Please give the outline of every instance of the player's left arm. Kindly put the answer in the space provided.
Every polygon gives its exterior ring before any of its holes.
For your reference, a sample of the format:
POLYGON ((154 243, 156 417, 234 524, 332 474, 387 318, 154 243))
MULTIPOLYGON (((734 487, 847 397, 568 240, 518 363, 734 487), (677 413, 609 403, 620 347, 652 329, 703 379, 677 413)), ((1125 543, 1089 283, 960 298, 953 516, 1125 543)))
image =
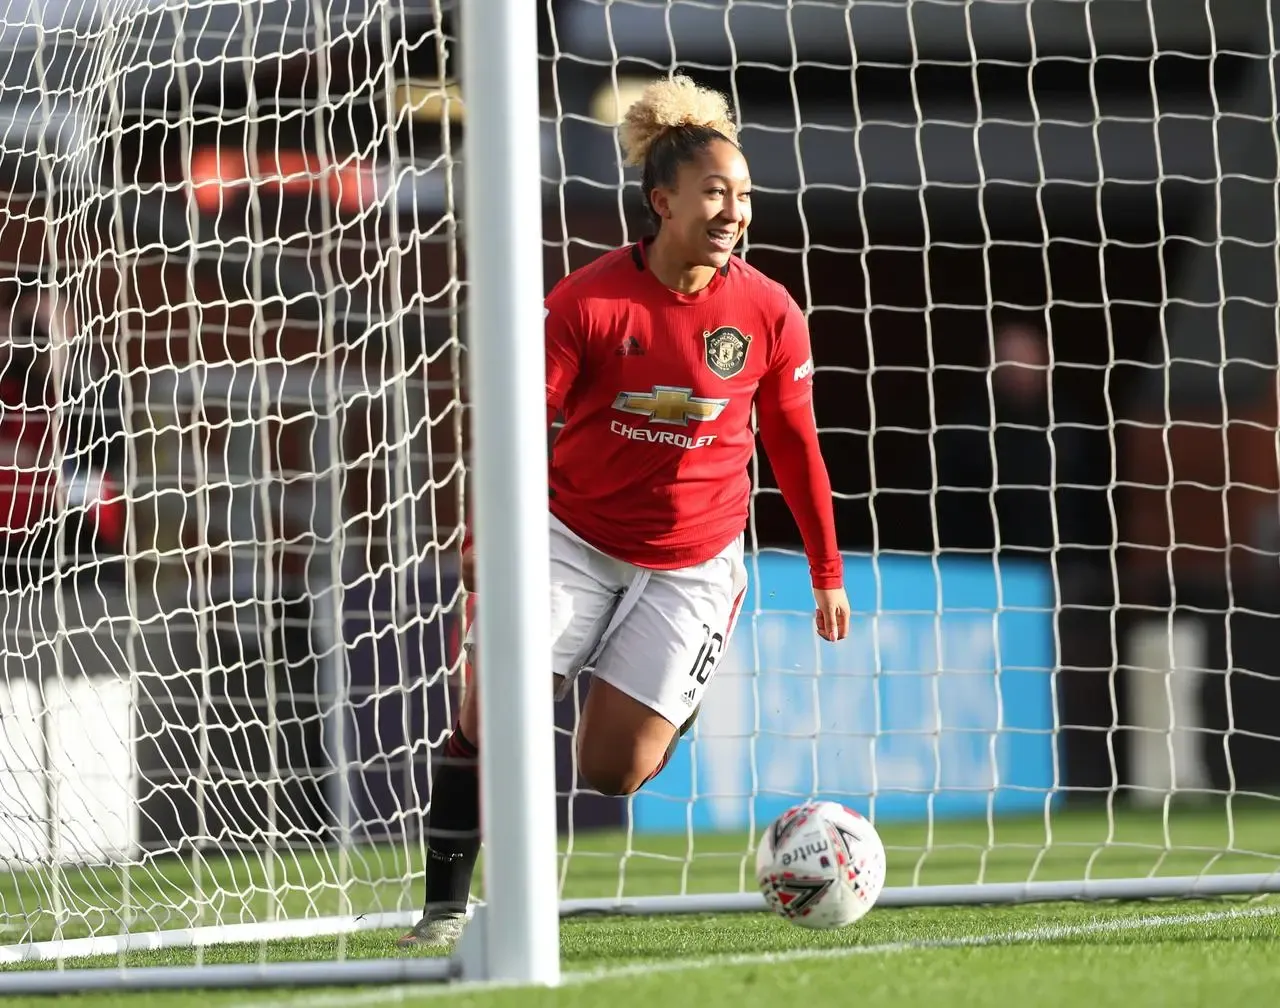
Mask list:
POLYGON ((771 349, 768 371, 762 378, 755 398, 759 432, 779 488, 799 528, 809 564, 816 605, 815 619, 818 635, 832 642, 848 635, 850 606, 843 585, 843 564, 837 541, 829 475, 821 453, 813 405, 813 366, 808 329, 802 312, 790 297, 786 297, 786 313, 771 349))

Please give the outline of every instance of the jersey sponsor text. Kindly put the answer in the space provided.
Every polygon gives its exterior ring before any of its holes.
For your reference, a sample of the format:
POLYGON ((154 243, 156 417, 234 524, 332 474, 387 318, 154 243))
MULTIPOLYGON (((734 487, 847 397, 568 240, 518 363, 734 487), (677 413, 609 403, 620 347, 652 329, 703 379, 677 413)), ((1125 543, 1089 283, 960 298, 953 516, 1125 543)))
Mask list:
POLYGON ((715 435, 693 436, 669 430, 657 430, 641 427, 634 427, 617 420, 610 422, 610 431, 629 440, 668 445, 686 450, 703 448, 713 443, 716 439, 715 435))

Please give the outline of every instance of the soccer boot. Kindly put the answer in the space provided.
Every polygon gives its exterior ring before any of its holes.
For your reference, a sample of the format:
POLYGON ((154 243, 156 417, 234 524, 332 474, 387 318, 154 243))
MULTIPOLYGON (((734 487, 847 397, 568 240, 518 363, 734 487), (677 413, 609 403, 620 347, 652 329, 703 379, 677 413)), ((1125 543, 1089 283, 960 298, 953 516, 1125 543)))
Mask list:
POLYGON ((420 921, 408 932, 395 941, 398 948, 452 948, 457 942, 466 924, 467 916, 465 912, 433 912, 424 915, 420 921))

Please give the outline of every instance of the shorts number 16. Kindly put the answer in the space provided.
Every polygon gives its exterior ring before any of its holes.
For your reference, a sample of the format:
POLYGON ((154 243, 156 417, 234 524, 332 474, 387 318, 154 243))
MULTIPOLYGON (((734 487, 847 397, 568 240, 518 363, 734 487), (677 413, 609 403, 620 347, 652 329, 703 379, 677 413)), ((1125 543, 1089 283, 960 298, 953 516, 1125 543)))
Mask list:
POLYGON ((710 626, 704 624, 703 628, 705 636, 704 642, 697 654, 689 673, 699 685, 705 684, 709 678, 720 655, 723 647, 724 637, 720 632, 712 632, 710 626))

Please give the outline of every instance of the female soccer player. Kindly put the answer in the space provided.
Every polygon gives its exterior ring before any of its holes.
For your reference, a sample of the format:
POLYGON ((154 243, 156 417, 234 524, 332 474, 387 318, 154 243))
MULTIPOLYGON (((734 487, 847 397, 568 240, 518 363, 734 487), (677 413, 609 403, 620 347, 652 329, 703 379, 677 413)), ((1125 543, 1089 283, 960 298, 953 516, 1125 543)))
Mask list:
MULTIPOLYGON (((849 611, 834 527, 829 478, 819 448, 812 403, 813 364, 804 316, 784 288, 731 254, 751 221, 750 177, 724 97, 680 77, 651 84, 624 117, 622 139, 628 163, 641 166, 644 204, 657 229, 654 237, 608 254, 563 279, 545 299, 547 422, 564 413, 550 466, 552 672, 561 691, 587 669, 593 676, 576 738, 581 775, 604 795, 630 795, 660 772, 694 715, 732 631, 747 580, 743 559, 753 446, 752 407, 780 489, 801 530, 815 594, 817 633, 831 642, 847 636, 849 611)), ((426 908, 422 919, 400 945, 451 945, 461 930, 479 846, 477 699, 472 688, 435 770, 427 829, 426 908)))

